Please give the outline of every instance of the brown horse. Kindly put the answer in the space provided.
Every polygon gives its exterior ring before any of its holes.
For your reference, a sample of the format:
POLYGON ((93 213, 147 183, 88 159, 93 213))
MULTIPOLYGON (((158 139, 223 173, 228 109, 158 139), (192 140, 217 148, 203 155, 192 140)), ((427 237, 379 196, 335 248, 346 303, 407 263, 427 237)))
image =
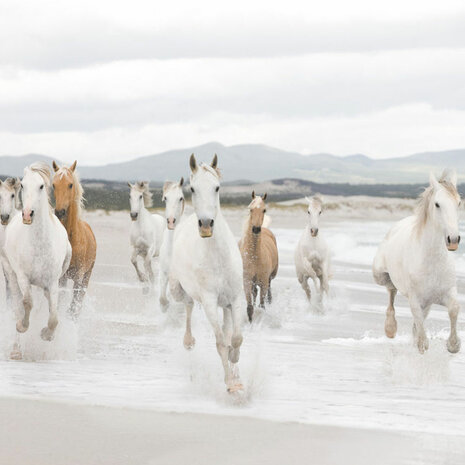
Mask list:
POLYGON ((249 206, 250 214, 242 237, 239 244, 243 262, 243 271, 244 289, 247 300, 247 310, 249 321, 252 321, 254 306, 258 291, 258 286, 260 289, 260 307, 264 309, 265 299, 265 295, 269 304, 272 300, 271 289, 271 280, 275 278, 278 270, 278 253, 276 240, 274 234, 265 226, 269 223, 267 217, 265 217, 266 209, 265 201, 267 197, 267 193, 263 197, 255 196, 255 192, 252 192, 252 201, 249 206))
POLYGON ((88 223, 81 219, 83 196, 83 190, 75 170, 77 162, 76 161, 69 167, 60 167, 53 161, 53 167, 54 171, 53 182, 55 201, 55 213, 66 229, 72 248, 72 256, 69 268, 59 284, 65 286, 68 278, 74 281, 73 296, 69 312, 73 317, 77 317, 81 309, 82 303, 96 258, 96 241, 93 232, 88 223))

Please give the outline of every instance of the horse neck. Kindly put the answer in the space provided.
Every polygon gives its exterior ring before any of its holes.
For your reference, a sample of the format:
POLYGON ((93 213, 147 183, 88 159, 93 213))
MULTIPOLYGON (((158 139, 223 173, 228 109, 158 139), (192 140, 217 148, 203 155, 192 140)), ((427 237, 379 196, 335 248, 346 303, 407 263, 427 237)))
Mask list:
POLYGON ((51 227, 52 223, 52 214, 51 209, 47 198, 45 196, 40 204, 40 209, 39 214, 35 215, 34 219, 32 223, 28 228, 39 238, 46 236, 51 227))
POLYGON ((424 253, 428 258, 428 260, 431 260, 431 257, 441 257, 447 255, 447 250, 444 243, 444 238, 443 233, 440 228, 433 223, 429 217, 421 230, 420 241, 422 245, 422 249, 424 253))
POLYGON ((151 214, 144 205, 143 205, 140 210, 137 221, 139 222, 141 226, 149 223, 151 216, 151 214))
POLYGON ((78 205, 76 201, 77 200, 73 200, 68 208, 68 213, 65 225, 65 227, 68 233, 69 237, 72 237, 73 233, 77 232, 79 220, 80 222, 78 205))

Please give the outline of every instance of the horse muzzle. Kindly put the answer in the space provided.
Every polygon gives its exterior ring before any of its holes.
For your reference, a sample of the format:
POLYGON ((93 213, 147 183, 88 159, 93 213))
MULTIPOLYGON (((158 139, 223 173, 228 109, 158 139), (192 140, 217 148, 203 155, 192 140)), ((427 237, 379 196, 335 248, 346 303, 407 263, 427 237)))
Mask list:
POLYGON ((208 238, 212 236, 213 234, 213 229, 214 221, 213 219, 209 220, 209 219, 205 220, 201 220, 199 219, 198 223, 199 229, 199 233, 202 238, 208 238))
POLYGON ((136 221, 138 217, 138 213, 135 213, 131 212, 130 215, 132 221, 136 221))
POLYGON ((27 225, 31 225, 33 220, 34 212, 34 210, 23 210, 22 215, 23 224, 27 225))
POLYGON ((261 231, 261 226, 252 226, 252 230, 253 234, 259 234, 261 231))
POLYGON ((313 237, 317 237, 318 235, 319 229, 317 228, 311 228, 310 233, 311 231, 311 236, 313 237))
POLYGON ((175 228, 176 218, 170 217, 171 218, 167 218, 167 226, 168 230, 174 230, 175 228))
POLYGON ((66 209, 59 209, 61 210, 55 209, 55 214, 57 217, 57 218, 61 220, 65 218, 67 213, 66 209))
POLYGON ((0 215, 1 224, 5 226, 8 225, 10 217, 10 215, 8 214, 4 214, 0 215))
POLYGON ((461 237, 459 236, 454 237, 448 236, 446 241, 447 249, 450 251, 456 251, 458 248, 460 243, 461 237))

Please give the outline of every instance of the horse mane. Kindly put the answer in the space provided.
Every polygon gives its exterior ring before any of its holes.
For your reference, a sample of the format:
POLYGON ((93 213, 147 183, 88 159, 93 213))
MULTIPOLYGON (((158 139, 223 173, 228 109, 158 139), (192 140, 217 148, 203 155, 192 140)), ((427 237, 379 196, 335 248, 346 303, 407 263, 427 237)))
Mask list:
POLYGON ((170 181, 166 181, 163 186, 162 192, 164 196, 165 194, 165 193, 173 187, 179 184, 178 182, 170 181))
POLYGON ((204 171, 209 172, 209 173, 214 175, 215 176, 219 179, 221 179, 221 172, 219 168, 218 167, 214 168, 209 164, 202 162, 199 165, 199 167, 204 169, 204 171))
POLYGON ((75 194, 76 192, 75 200, 78 219, 81 215, 84 204, 83 188, 80 182, 79 174, 75 171, 72 171, 70 168, 62 166, 57 172, 57 175, 60 175, 61 180, 65 174, 70 174, 73 180, 73 183, 75 187, 75 194))
POLYGON ((40 175, 42 178, 46 187, 47 193, 48 203, 50 213, 53 217, 53 207, 51 203, 50 193, 51 179, 51 171, 48 165, 44 162, 38 161, 25 168, 24 171, 29 170, 40 175))
POLYGON ((146 181, 137 181, 133 186, 135 189, 143 194, 144 206, 147 207, 151 207, 153 202, 152 198, 152 194, 149 189, 149 183, 146 181))
MULTIPOLYGON (((421 231, 424 228, 428 220, 430 207, 432 198, 434 191, 434 187, 430 185, 431 186, 426 187, 420 195, 418 199, 416 209, 417 225, 421 231)), ((460 199, 460 196, 455 185, 449 180, 450 178, 449 172, 445 170, 442 175, 438 182, 441 186, 445 188, 448 193, 454 198, 458 200, 460 199)))

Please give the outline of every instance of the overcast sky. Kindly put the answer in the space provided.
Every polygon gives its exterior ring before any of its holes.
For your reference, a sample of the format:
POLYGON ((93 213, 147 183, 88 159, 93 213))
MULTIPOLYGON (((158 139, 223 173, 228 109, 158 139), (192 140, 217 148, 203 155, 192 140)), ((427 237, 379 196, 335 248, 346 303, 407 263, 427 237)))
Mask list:
POLYGON ((215 141, 228 145, 243 143, 260 143, 303 153, 329 152, 340 155, 362 153, 378 158, 411 154, 415 152, 465 147, 465 1, 409 0, 377 2, 372 0, 274 1, 142 1, 88 0, 73 1, 1 0, 0 11, 0 155, 42 153, 67 161, 78 158, 81 164, 100 164, 215 141))

